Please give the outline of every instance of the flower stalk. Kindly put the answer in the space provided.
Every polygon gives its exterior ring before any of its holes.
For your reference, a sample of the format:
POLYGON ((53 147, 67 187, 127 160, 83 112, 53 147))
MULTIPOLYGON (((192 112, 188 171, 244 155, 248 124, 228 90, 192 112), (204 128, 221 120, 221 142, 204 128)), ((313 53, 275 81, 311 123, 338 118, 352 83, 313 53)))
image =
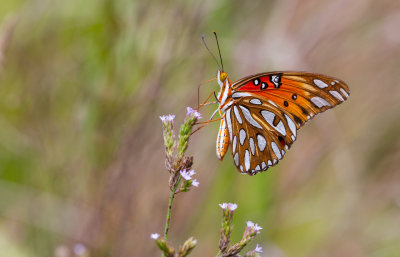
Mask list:
MULTIPOLYGON (((193 157, 185 156, 189 140, 193 127, 202 115, 188 106, 186 117, 179 131, 178 140, 175 139, 174 128, 174 121, 175 115, 167 115, 159 117, 163 124, 163 134, 166 157, 166 167, 170 174, 169 183, 170 193, 163 237, 156 233, 151 235, 151 238, 155 240, 157 245, 162 252, 162 257, 183 257, 189 255, 197 244, 197 240, 192 237, 186 240, 182 246, 177 250, 168 244, 168 235, 170 224, 174 199, 176 194, 180 192, 189 192, 192 186, 198 187, 199 183, 193 176, 197 173, 192 169, 193 161, 193 157)), ((255 238, 262 228, 249 220, 240 242, 232 244, 230 238, 233 228, 233 218, 234 212, 237 208, 237 204, 231 203, 218 204, 222 209, 222 218, 219 245, 219 250, 216 257, 242 257, 239 254, 248 243, 255 238)), ((263 248, 258 245, 255 249, 246 253, 243 257, 258 257, 263 248)))
POLYGON ((200 113, 188 106, 186 118, 179 131, 178 140, 175 139, 174 128, 174 121, 175 115, 165 115, 160 117, 163 124, 163 135, 166 157, 166 167, 170 174, 169 182, 170 194, 163 237, 162 239, 158 234, 152 234, 151 237, 155 240, 157 245, 162 252, 162 257, 176 256, 180 257, 187 256, 197 244, 197 241, 192 237, 187 240, 176 254, 173 247, 169 246, 167 242, 174 199, 176 194, 180 192, 186 192, 190 190, 192 186, 199 187, 199 182, 192 177, 197 173, 191 169, 193 162, 193 157, 184 156, 188 146, 189 138, 193 128, 197 121, 201 117, 200 113))

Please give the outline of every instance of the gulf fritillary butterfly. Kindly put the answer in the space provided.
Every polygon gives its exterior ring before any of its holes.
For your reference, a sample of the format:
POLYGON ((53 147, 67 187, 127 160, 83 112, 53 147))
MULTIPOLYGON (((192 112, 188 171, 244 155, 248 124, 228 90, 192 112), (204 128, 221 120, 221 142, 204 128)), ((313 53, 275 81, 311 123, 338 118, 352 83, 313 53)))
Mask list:
POLYGON ((220 89, 217 97, 219 105, 218 109, 221 115, 221 119, 216 146, 217 157, 222 161, 230 144, 235 165, 240 172, 252 175, 262 171, 266 171, 270 166, 274 166, 282 159, 297 137, 297 130, 316 115, 345 101, 349 96, 349 88, 343 81, 323 75, 303 72, 273 72, 261 73, 249 76, 232 83, 222 65, 222 69, 218 70, 217 79, 220 89))

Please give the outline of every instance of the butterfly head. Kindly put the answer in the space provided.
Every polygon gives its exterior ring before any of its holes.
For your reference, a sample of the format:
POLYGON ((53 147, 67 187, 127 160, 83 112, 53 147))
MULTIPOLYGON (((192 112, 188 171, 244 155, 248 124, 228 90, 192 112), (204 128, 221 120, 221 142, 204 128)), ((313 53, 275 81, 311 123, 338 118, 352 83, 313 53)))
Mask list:
POLYGON ((222 89, 223 85, 227 79, 227 73, 223 71, 219 70, 218 69, 217 79, 218 83, 222 89))

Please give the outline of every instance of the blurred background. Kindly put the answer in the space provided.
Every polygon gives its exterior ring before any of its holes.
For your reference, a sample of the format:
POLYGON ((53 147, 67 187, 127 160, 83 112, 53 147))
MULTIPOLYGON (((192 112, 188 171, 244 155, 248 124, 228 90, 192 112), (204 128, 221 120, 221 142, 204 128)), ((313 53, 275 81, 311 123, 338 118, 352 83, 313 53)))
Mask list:
MULTIPOLYGON (((202 44, 200 35, 205 34, 210 47, 216 51, 212 30, 218 31, 225 69, 232 80, 260 72, 278 70, 312 71, 340 78, 348 83, 352 93, 348 101, 308 122, 299 132, 298 140, 278 166, 252 177, 238 174, 229 153, 222 163, 216 158, 215 151, 218 124, 211 124, 192 136, 187 154, 194 156, 194 166, 201 186, 188 193, 178 195, 175 201, 169 238, 176 247, 191 235, 198 239, 198 245, 190 256, 215 256, 218 247, 221 213, 218 203, 235 202, 240 207, 235 211, 233 241, 240 239, 248 219, 265 228, 247 250, 259 243, 268 257, 349 256, 400 257, 400 32, 400 2, 395 0, 277 1, 168 1, 89 0, 85 1, 9 0, 0 2, 0 256, 14 257, 39 256, 159 256, 159 252, 149 234, 163 231, 168 198, 168 173, 164 166, 164 153, 160 115, 175 114, 177 128, 184 119, 187 107, 197 105, 197 85, 216 76, 217 66, 202 44)), ((215 82, 201 88, 202 99, 219 86, 215 82)), ((210 107, 201 110, 204 116, 209 118, 214 108, 210 107)))

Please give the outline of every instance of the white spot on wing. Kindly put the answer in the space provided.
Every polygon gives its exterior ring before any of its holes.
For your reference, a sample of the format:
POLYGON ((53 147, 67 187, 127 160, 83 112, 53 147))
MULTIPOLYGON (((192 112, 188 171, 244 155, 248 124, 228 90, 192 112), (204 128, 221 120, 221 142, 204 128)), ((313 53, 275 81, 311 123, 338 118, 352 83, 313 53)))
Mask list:
POLYGON ((314 97, 312 97, 311 100, 318 108, 322 108, 324 106, 331 106, 331 104, 324 99, 320 97, 316 96, 314 97))
MULTIPOLYGON (((296 126, 294 122, 290 117, 285 114, 284 115, 285 117, 289 126, 289 128, 294 136, 295 138, 297 130, 296 126)), ((292 139, 294 140, 293 137, 292 139)))
POLYGON ((239 164, 239 155, 237 152, 234 156, 234 161, 237 167, 239 164))
POLYGON ((244 129, 240 129, 239 134, 239 141, 241 145, 243 145, 246 138, 246 133, 244 129))
POLYGON ((262 135, 258 134, 257 136, 257 140, 258 146, 260 150, 260 151, 264 151, 264 150, 266 146, 266 140, 262 135))
POLYGON ((250 155, 248 150, 245 150, 244 160, 245 164, 245 169, 247 172, 250 168, 250 155))
POLYGON ((252 155, 255 155, 255 148, 254 139, 251 137, 249 140, 250 148, 252 155))
POLYGON ((242 119, 239 112, 238 107, 237 109, 236 105, 232 108, 234 108, 234 113, 237 120, 241 125, 242 123, 242 119))
POLYGON ((271 160, 268 160, 268 166, 271 166, 272 164, 271 160))
POLYGON ((332 90, 328 92, 337 99, 341 101, 344 101, 343 97, 336 91, 332 90))
POLYGON ((278 126, 274 127, 277 129, 279 133, 280 133, 284 136, 286 136, 286 131, 283 123, 282 120, 276 125, 278 126))
POLYGON ((254 171, 260 171, 261 169, 259 165, 256 166, 254 171))
POLYGON ((260 128, 258 129, 262 129, 261 125, 256 122, 251 115, 249 110, 243 106, 241 105, 238 106, 241 108, 241 109, 246 119, 249 123, 255 127, 260 128))
POLYGON ((264 110, 260 112, 262 113, 261 114, 267 122, 281 134, 284 136, 286 136, 286 131, 283 123, 281 119, 277 126, 274 126, 273 123, 274 120, 276 115, 270 111, 264 110))
POLYGON ((318 79, 314 79, 314 84, 318 86, 320 88, 324 88, 329 87, 327 86, 329 85, 324 82, 318 79))
POLYGON ((236 92, 232 94, 232 98, 239 98, 243 97, 252 96, 251 94, 242 92, 236 92))
POLYGON ((236 148, 237 138, 238 137, 234 136, 232 146, 232 153, 235 153, 236 152, 236 148))
POLYGON ((255 105, 261 105, 262 103, 259 99, 255 98, 254 98, 250 100, 250 104, 251 103, 255 105))
POLYGON ((347 98, 349 97, 348 93, 342 88, 340 88, 341 93, 347 98))
POLYGON ((272 141, 271 146, 273 150, 273 151, 277 157, 279 159, 283 158, 282 157, 279 149, 275 142, 273 142, 272 141))
POLYGON ((273 126, 272 123, 273 125, 273 121, 275 117, 275 114, 269 111, 265 110, 264 110, 262 111, 261 112, 261 113, 264 118, 269 124, 273 126))
POLYGON ((228 128, 230 139, 231 142, 232 140, 232 129, 231 114, 231 109, 229 109, 226 113, 225 117, 227 126, 228 128))

